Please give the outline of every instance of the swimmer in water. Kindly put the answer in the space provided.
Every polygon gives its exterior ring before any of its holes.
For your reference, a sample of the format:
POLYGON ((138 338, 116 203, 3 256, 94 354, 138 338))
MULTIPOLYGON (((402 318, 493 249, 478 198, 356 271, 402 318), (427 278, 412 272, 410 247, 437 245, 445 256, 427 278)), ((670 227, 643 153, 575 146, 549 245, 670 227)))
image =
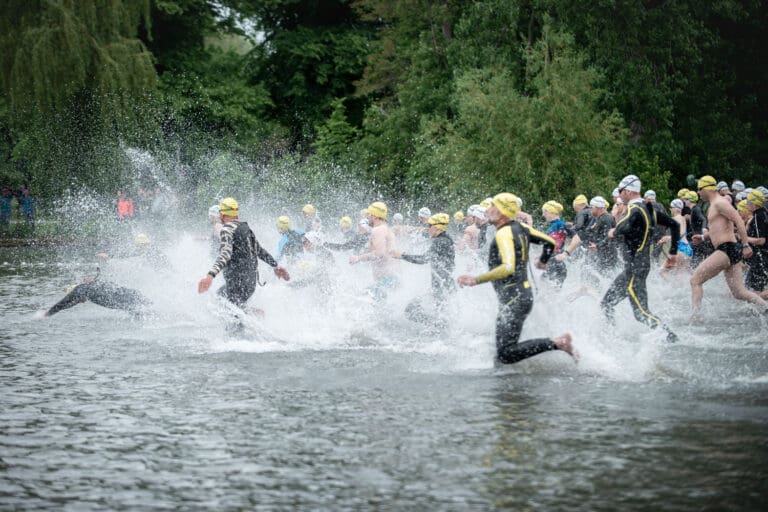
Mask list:
POLYGON ((493 198, 490 206, 484 213, 497 229, 495 237, 491 243, 488 263, 489 271, 478 276, 463 275, 458 278, 458 285, 463 286, 473 286, 487 282, 492 282, 499 301, 499 307, 496 323, 496 349, 498 361, 504 364, 511 364, 547 351, 561 350, 573 356, 572 339, 570 333, 553 338, 536 338, 519 342, 524 322, 533 308, 533 296, 530 283, 527 276, 527 267, 530 243, 542 244, 544 249, 536 264, 537 268, 545 268, 547 263, 553 252, 555 243, 551 238, 527 225, 515 221, 519 206, 515 196, 510 193, 500 193, 493 198))
POLYGON ((220 273, 224 272, 225 284, 217 293, 239 307, 244 306, 254 292, 258 281, 258 259, 262 260, 273 268, 276 276, 287 281, 290 279, 288 272, 260 245, 246 222, 239 220, 239 206, 236 200, 232 198, 225 198, 219 204, 221 220, 223 224, 221 232, 221 243, 218 257, 205 277, 201 279, 198 285, 198 293, 204 293, 209 289, 214 278, 220 273))
POLYGON ((692 306, 695 317, 699 312, 703 296, 703 284, 720 273, 724 272, 727 284, 734 298, 756 304, 764 310, 768 310, 768 304, 757 293, 747 290, 743 281, 743 259, 752 257, 753 249, 747 242, 748 236, 744 222, 727 198, 718 194, 716 190, 716 180, 711 176, 704 176, 698 180, 699 193, 703 199, 709 201, 708 219, 709 231, 704 235, 695 235, 703 240, 705 236, 711 241, 715 249, 696 269, 690 279, 692 294, 692 306), (737 233, 740 241, 735 238, 737 233))

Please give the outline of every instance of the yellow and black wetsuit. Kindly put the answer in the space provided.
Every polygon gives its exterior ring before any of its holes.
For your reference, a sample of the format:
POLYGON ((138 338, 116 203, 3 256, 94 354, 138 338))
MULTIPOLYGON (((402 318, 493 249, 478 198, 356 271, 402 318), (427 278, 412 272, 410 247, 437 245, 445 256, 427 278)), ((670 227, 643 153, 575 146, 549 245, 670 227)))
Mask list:
POLYGON ((601 301, 601 306, 606 316, 612 321, 614 307, 628 296, 636 319, 654 328, 660 325, 668 332, 668 337, 671 341, 677 337, 649 310, 646 281, 650 268, 650 257, 653 228, 658 224, 666 226, 670 229, 671 237, 670 255, 676 255, 680 232, 678 223, 666 215, 649 207, 640 198, 629 202, 627 213, 618 222, 614 232, 617 237, 622 236, 626 246, 625 255, 625 268, 616 278, 601 301))
POLYGON ((530 243, 542 244, 544 249, 539 261, 546 263, 554 252, 555 241, 548 236, 526 225, 512 221, 499 228, 490 246, 489 259, 489 271, 478 276, 478 283, 492 282, 499 300, 499 308, 496 324, 496 339, 497 357, 500 362, 510 364, 543 352, 558 349, 549 338, 539 338, 518 342, 524 323, 533 306, 533 297, 530 283, 527 276, 527 267, 530 243))

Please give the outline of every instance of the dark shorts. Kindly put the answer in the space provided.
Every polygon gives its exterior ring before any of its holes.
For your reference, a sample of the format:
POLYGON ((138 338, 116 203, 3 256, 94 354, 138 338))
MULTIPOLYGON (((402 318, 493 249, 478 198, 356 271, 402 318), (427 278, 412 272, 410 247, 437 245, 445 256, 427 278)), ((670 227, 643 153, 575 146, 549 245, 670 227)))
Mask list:
POLYGON ((726 242, 717 246, 716 250, 724 252, 728 257, 732 266, 742 261, 742 244, 738 242, 726 242))

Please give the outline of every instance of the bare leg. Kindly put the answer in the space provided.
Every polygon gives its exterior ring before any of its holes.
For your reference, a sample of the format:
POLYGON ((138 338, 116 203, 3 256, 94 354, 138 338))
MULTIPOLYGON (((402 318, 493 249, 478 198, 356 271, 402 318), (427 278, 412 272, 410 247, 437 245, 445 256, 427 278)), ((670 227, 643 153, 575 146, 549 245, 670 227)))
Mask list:
POLYGON ((763 306, 768 305, 757 293, 747 290, 743 282, 743 264, 739 262, 739 264, 732 266, 725 270, 725 274, 726 282, 734 298, 747 301, 756 304, 763 306))
POLYGON ((703 296, 703 284, 710 279, 714 277, 722 271, 730 268, 730 261, 727 255, 722 251, 716 250, 697 266, 690 279, 690 283, 692 292, 692 305, 694 312, 699 311, 703 296))

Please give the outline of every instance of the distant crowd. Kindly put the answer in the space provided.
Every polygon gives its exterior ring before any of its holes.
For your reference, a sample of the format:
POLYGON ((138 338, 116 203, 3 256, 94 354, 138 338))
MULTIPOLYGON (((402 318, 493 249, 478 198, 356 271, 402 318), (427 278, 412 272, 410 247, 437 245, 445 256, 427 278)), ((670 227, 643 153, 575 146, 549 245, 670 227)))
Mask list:
POLYGON ((35 198, 31 195, 29 187, 25 185, 14 191, 8 186, 4 186, 0 187, 0 230, 8 230, 10 226, 13 209, 16 207, 18 218, 22 220, 25 225, 34 231, 35 215, 36 209, 35 198))

